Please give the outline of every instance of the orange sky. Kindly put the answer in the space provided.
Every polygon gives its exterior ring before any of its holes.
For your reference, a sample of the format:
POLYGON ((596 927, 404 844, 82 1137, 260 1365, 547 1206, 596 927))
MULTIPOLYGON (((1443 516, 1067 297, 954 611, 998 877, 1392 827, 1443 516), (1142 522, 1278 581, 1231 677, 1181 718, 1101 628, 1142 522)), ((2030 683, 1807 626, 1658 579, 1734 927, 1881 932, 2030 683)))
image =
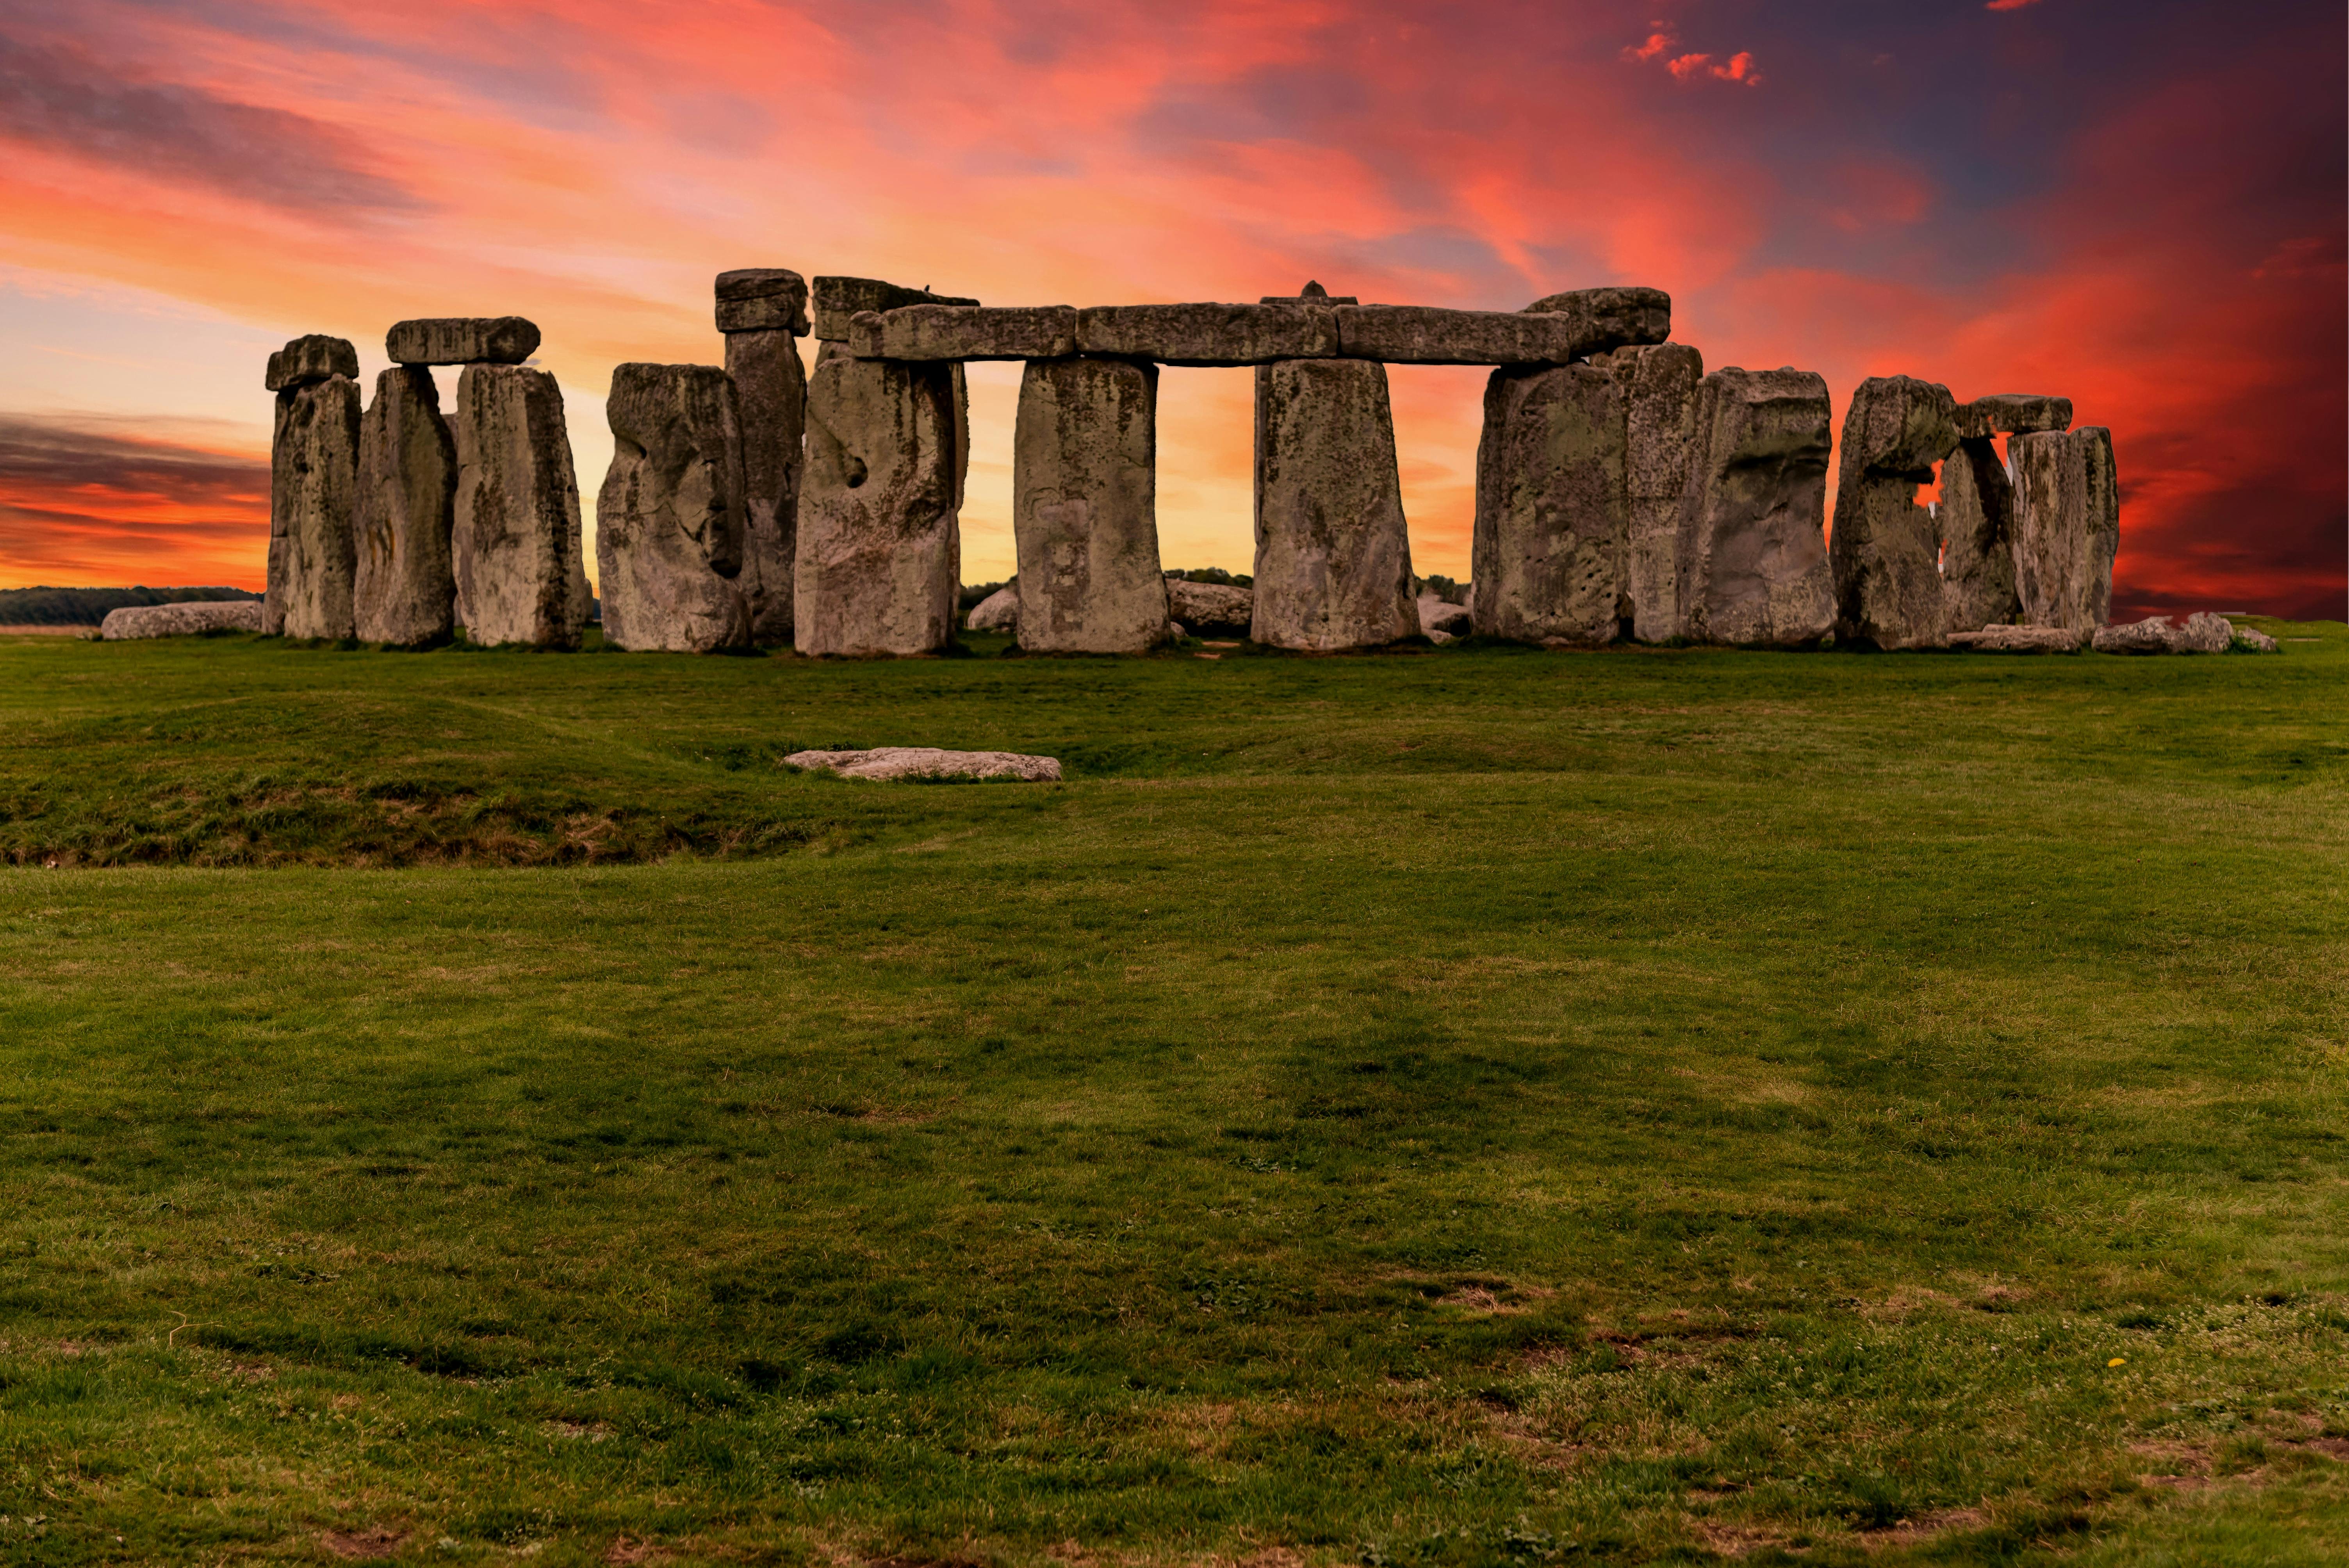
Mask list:
MULTIPOLYGON (((1817 368, 1842 402, 1865 375, 1908 372, 1980 392, 2056 391, 2116 433, 2124 492, 2122 608, 2265 608, 2339 615, 2344 587, 2343 22, 2338 5, 2285 5, 2248 30, 2205 5, 2044 3, 1950 6, 1677 5, 907 4, 356 4, 349 0, 19 0, 0 50, 0 582, 260 583, 265 534, 266 348, 305 330, 351 336, 371 377, 388 323, 407 315, 519 313, 536 320, 569 403, 583 497, 592 498, 611 449, 599 399, 616 362, 718 360, 709 279, 750 264, 876 275, 1008 304, 1254 298, 1314 279, 1364 299, 1512 308, 1555 290, 1621 281, 1665 287, 1706 363, 1817 368)), ((1161 533, 1169 565, 1248 565, 1249 373, 1169 370, 1162 385, 1161 533)), ((1481 372, 1401 368, 1392 377, 1415 563, 1464 576, 1481 372)), ((967 576, 1006 575, 1014 366, 973 372, 975 463, 965 526, 967 576)))

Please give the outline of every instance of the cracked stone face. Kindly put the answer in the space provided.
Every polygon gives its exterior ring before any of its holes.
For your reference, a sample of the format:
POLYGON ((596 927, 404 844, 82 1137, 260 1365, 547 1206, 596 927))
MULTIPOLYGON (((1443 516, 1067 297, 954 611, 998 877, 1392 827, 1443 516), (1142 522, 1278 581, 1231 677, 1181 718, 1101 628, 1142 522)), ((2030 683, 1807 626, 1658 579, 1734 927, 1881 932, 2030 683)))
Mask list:
POLYGON ((1252 638, 1268 645, 1322 651, 1384 645, 1418 634, 1385 367, 1378 362, 1304 358, 1259 366, 1256 374, 1256 534, 1252 638))
POLYGON ((746 486, 734 381, 715 366, 628 364, 616 367, 606 406, 616 454, 597 500, 599 573, 605 640, 623 649, 705 653, 750 645, 750 611, 737 581, 743 562, 746 486))
POLYGON ((2092 630, 2109 620, 2112 571, 2119 531, 2118 491, 2110 431, 2099 426, 2068 431, 2027 433, 2011 438, 2009 448, 2014 483, 2013 552, 2016 589, 2024 624, 2092 630))
POLYGON ((1890 650, 1946 645, 1938 522, 1914 497, 1959 443, 1955 402, 1946 387, 1906 377, 1869 377, 1854 393, 1843 430, 1832 552, 1839 640, 1890 650))
POLYGON ((348 377, 337 375, 293 386, 277 396, 273 442, 271 521, 263 629, 272 634, 298 638, 340 639, 355 636, 355 513, 357 490, 361 407, 359 388, 348 377))
POLYGON ((1630 609, 1625 589, 1629 530, 1626 408, 1622 385, 1604 366, 1577 365, 1530 370, 1497 369, 1488 380, 1478 459, 1474 544, 1475 628, 1481 634, 1522 642, 1597 646, 1614 641, 1630 609))
POLYGON ((559 648, 578 647, 588 608, 576 479, 559 387, 549 373, 521 366, 472 364, 461 372, 452 425, 460 462, 451 543, 459 619, 471 643, 559 648))
POLYGON ((453 630, 455 590, 451 551, 458 464, 454 437, 442 415, 434 377, 424 366, 395 366, 378 375, 374 397, 361 419, 356 531, 356 634, 364 641, 417 647, 447 638, 453 630))
POLYGON ((1166 640, 1169 612, 1155 523, 1155 426, 1157 372, 1154 366, 1112 359, 1063 358, 1029 362, 1023 376, 1015 436, 1014 521, 1018 554, 1019 636, 1021 648, 1038 652, 1142 652, 1166 640))
POLYGON ((1702 378, 1696 418, 1696 447, 1682 512, 1680 602, 1686 636, 1700 642, 1733 645, 1796 647, 1816 644, 1834 625, 1833 582, 1824 534, 1826 467, 1831 448, 1829 398, 1823 377, 1789 368, 1758 372, 1726 366, 1702 378))

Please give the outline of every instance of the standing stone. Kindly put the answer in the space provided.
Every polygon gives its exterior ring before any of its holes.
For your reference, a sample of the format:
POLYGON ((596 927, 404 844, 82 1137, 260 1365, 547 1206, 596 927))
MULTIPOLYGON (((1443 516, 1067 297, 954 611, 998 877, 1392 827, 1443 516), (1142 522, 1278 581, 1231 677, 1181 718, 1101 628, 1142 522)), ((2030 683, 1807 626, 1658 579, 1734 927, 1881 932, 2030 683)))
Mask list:
POLYGON ((1618 349, 1604 360, 1626 393, 1626 459, 1629 528, 1626 581, 1636 639, 1657 644, 1682 634, 1684 618, 1680 611, 1678 551, 1682 506, 1698 445, 1697 412, 1703 371, 1702 354, 1691 345, 1669 343, 1618 349))
POLYGON ((1025 368, 1018 410, 1014 454, 1014 521, 1018 563, 1018 634, 1022 649, 1035 652, 1139 653, 1166 641, 1169 608, 1155 527, 1155 366, 1116 359, 1061 358, 1032 361, 1025 368))
POLYGON ((577 486, 559 388, 552 374, 517 365, 471 364, 460 376, 454 428, 459 465, 452 545, 457 615, 471 643, 576 649, 588 609, 577 486))
POLYGON ((1789 368, 1757 372, 1729 366, 1704 376, 1699 390, 1694 455, 1682 515, 1679 602, 1686 636, 1699 642, 1735 645, 1796 647, 1815 645, 1833 628, 1835 616, 1832 573, 1824 536, 1826 468, 1832 441, 1829 397, 1823 377, 1789 368))
POLYGON ((741 434, 746 529, 740 585, 749 605, 755 642, 781 645, 792 638, 795 595, 793 579, 799 497, 804 459, 806 380, 794 334, 805 332, 805 284, 795 273, 775 269, 722 273, 718 282, 719 325, 725 330, 726 371, 736 386, 741 434), (730 327, 729 323, 767 323, 730 327))
POLYGON ((2017 434, 2008 445, 2014 475, 2014 555, 2016 587, 2025 624, 2090 630, 2109 619, 2111 579, 2119 531, 2117 480, 2109 429, 2086 426, 2075 431, 2017 434))
POLYGON ((425 646, 446 639, 453 630, 455 593, 451 548, 458 465, 455 442, 441 411, 433 375, 423 366, 396 366, 378 375, 374 399, 362 418, 358 449, 355 607, 356 634, 362 640, 398 646, 425 646))
POLYGON ((1383 645, 1418 634, 1385 366, 1368 360, 1299 359, 1257 366, 1256 377, 1254 598, 1251 637, 1261 645, 1322 651, 1383 645))
POLYGON ((1496 371, 1488 378, 1477 464, 1473 554, 1474 627, 1482 635, 1531 643, 1598 647, 1616 639, 1630 611, 1625 588, 1629 523, 1624 388, 1608 368, 1593 364, 1496 371))
POLYGON ((2013 492, 2007 472, 1992 438, 1967 438, 1943 464, 1937 523, 1941 538, 1941 582, 1945 624, 1951 634, 1978 632, 1988 626, 2013 624, 2021 606, 2015 589, 2013 545, 2013 492))
POLYGON ((1831 552, 1837 607, 1837 639, 1889 650, 1947 645, 1940 564, 1940 530, 1933 516, 1915 501, 1918 486, 1933 481, 1934 470, 1957 447, 1956 403, 1945 387, 1907 377, 1870 377, 1856 390, 1844 424, 1831 552))
POLYGON ((337 373, 286 386, 277 394, 274 423, 270 537, 263 624, 264 632, 297 638, 340 639, 355 636, 355 505, 357 491, 361 397, 355 380, 337 373))
POLYGON ((828 342, 807 388, 808 442, 796 544, 794 637, 800 653, 819 655, 923 655, 941 651, 952 641, 959 583, 958 495, 963 458, 962 419, 954 366, 945 362, 916 363, 854 358, 828 342))
POLYGON ((746 487, 735 384, 725 370, 711 366, 630 363, 616 367, 606 407, 616 453, 598 497, 598 575, 605 641, 622 649, 704 653, 750 645, 750 607, 736 581, 743 563, 746 487))

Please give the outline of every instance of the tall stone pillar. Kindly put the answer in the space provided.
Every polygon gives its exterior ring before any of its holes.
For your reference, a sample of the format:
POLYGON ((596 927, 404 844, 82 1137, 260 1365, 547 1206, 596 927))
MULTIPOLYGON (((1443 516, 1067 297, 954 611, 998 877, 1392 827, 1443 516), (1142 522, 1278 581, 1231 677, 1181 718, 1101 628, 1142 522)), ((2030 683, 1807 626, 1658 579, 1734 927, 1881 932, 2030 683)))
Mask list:
POLYGON ((809 332, 807 284, 799 273, 782 269, 747 269, 720 273, 716 282, 718 327, 725 337, 725 369, 736 387, 740 428, 745 532, 739 585, 749 607, 754 641, 778 645, 792 642, 795 597, 793 583, 798 502, 804 459, 806 379, 796 340, 809 332))
POLYGON ((1726 366, 1703 377, 1699 391, 1692 459, 1682 516, 1678 596, 1685 635, 1697 642, 1735 645, 1799 647, 1817 644, 1835 625, 1833 582, 1824 532, 1826 468, 1832 442, 1828 392, 1823 377, 1789 368, 1758 372, 1726 366))
POLYGON ((1941 539, 1941 582, 1945 626, 1950 633, 1972 632, 2013 623, 2021 606, 2015 585, 2013 547, 2013 490, 1992 438, 1962 438, 1955 452, 1942 464, 1940 502, 1935 518, 1941 539))
POLYGON ((1831 555, 1837 603, 1837 640, 1889 650, 1946 645, 1938 525, 1931 514, 1915 501, 1916 490, 1957 447, 1956 404, 1945 387, 1906 377, 1869 377, 1854 393, 1843 428, 1831 555))
POLYGON ((1580 365, 1496 368, 1488 380, 1478 456, 1473 544, 1473 621, 1478 634, 1522 642, 1598 647, 1616 640, 1630 608, 1625 590, 1630 522, 1626 468, 1626 418, 1624 388, 1606 366, 1580 365))
POLYGON ((431 370, 422 366, 395 366, 380 374, 360 427, 357 512, 356 634, 364 641, 417 648, 446 640, 453 630, 455 592, 451 550, 458 465, 455 440, 443 416, 431 370))
POLYGON ((2023 624, 2073 630, 2094 629, 2109 620, 2111 580, 2119 531, 2117 481, 2110 431, 2103 427, 2085 427, 2076 430, 2019 434, 2009 442, 2015 488, 2014 561, 2023 624))
POLYGON ((1275 361, 1256 369, 1254 641, 1293 649, 1329 651, 1387 645, 1419 633, 1385 366, 1370 360, 1327 358, 1275 361))
POLYGON ((1701 352, 1685 343, 1619 348, 1591 362, 1607 366, 1625 390, 1628 537, 1625 588, 1630 605, 1634 638, 1644 643, 1661 643, 1684 634, 1684 620, 1678 603, 1681 510, 1697 449, 1699 389, 1704 374, 1701 352))
POLYGON ((454 429, 459 464, 452 540, 457 615, 471 643, 573 649, 579 645, 589 602, 582 550, 583 534, 574 467, 559 387, 552 375, 518 363, 468 362, 459 378, 454 429))
POLYGON ((270 357, 265 386, 276 395, 272 456, 271 526, 263 621, 265 633, 294 637, 338 639, 355 636, 355 512, 357 492, 361 409, 355 347, 346 339, 312 335, 294 340, 270 357))
POLYGON ((1014 523, 1018 560, 1019 638, 1021 648, 1036 652, 1139 653, 1167 640, 1168 603, 1155 525, 1155 365, 1105 358, 1061 358, 1028 362, 1023 374, 1014 448, 1014 523))
POLYGON ((746 477, 736 382, 719 367, 632 363, 616 367, 606 407, 616 453, 597 500, 597 560, 605 640, 620 649, 707 653, 751 645, 751 615, 740 580, 746 568, 746 477))

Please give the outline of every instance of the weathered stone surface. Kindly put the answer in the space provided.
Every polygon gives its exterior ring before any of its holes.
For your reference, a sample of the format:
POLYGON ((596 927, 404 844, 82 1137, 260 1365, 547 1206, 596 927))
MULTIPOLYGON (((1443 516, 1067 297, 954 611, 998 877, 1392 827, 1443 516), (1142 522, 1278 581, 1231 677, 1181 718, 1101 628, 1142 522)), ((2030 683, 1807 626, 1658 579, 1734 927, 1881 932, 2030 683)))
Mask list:
POLYGON ((1020 647, 1030 652, 1137 653, 1165 641, 1169 613, 1155 524, 1156 366, 1117 359, 1064 358, 1030 361, 1023 375, 1014 436, 1014 515, 1020 647))
POLYGON ((451 548, 458 463, 454 438, 441 413, 435 378, 424 366, 396 366, 378 375, 374 398, 361 419, 356 511, 355 634, 362 640, 398 646, 423 646, 447 639, 453 630, 455 592, 451 548))
POLYGON ((1226 584, 1195 583, 1170 576, 1165 583, 1170 616, 1195 634, 1230 634, 1245 636, 1250 631, 1253 616, 1254 595, 1249 589, 1226 584))
POLYGON ((951 366, 857 359, 828 347, 809 385, 807 460, 801 498, 795 566, 795 643, 802 655, 921 655, 943 650, 952 640, 959 581, 957 500, 963 418, 951 366))
POLYGON ((744 475, 745 534, 742 569, 737 581, 750 608, 754 642, 775 646, 792 642, 795 600, 794 568, 799 497, 804 461, 806 377, 793 335, 786 330, 728 332, 725 338, 726 369, 736 387, 744 475))
POLYGON ((1949 646, 1958 650, 1999 653, 2075 653, 2087 645, 2088 634, 2083 631, 2002 624, 1987 624, 1980 630, 1954 631, 1949 634, 1949 646))
POLYGON ((1243 366, 1285 358, 1333 356, 1339 349, 1335 318, 1327 307, 1286 304, 1192 304, 1088 307, 1077 313, 1076 348, 1079 353, 1116 356, 1180 366, 1243 366))
MULTIPOLYGON (((1582 295, 1559 295, 1540 304, 1547 308, 1525 312, 1464 311, 1424 306, 1344 305, 1335 307, 1340 353, 1345 356, 1394 363, 1481 365, 1560 365, 1622 345, 1659 341, 1669 331, 1669 310, 1630 299, 1586 300, 1582 295)), ((1654 291, 1585 291, 1590 294, 1666 297, 1654 291)))
POLYGON ((2109 430, 2099 426, 2065 432, 2031 433, 2013 437, 2008 445, 2015 488, 2013 537, 2016 587, 2024 624, 2084 628, 2101 626, 2109 617, 2111 576, 2119 531, 2117 484, 2109 430))
POLYGON ((428 366, 481 363, 520 365, 535 353, 542 340, 539 327, 519 315, 492 318, 425 318, 397 322, 387 334, 387 356, 396 364, 428 366))
POLYGON ((2190 614, 2182 624, 2173 624, 2167 616, 2155 616, 2136 623, 2100 626, 2093 631, 2093 646, 2097 653, 2129 655, 2154 654, 2212 654, 2227 652, 2238 634, 2229 620, 2213 613, 2202 612, 2190 614))
POLYGON ((1621 386, 1606 366, 1578 365, 1529 369, 1496 369, 1488 381, 1478 457, 1473 550, 1474 626, 1484 635, 1522 642, 1598 647, 1615 640, 1630 609, 1625 590, 1628 529, 1625 401, 1621 386))
POLYGON ((1344 359, 1300 359, 1261 366, 1256 371, 1255 536, 1252 639, 1277 647, 1325 651, 1383 645, 1417 634, 1408 540, 1402 510, 1386 372, 1381 364, 1344 359))
POLYGON ((797 335, 809 335, 808 286, 802 275, 787 269, 737 269, 719 273, 715 280, 716 325, 720 333, 771 331, 797 335))
POLYGON ((1625 590, 1630 603, 1634 637, 1655 644, 1682 634, 1684 624, 1678 602, 1680 517, 1697 445, 1698 395, 1703 374, 1702 354, 1690 345, 1668 343, 1621 347, 1592 363, 1604 364, 1623 388, 1625 397, 1628 527, 1625 590))
POLYGON ((854 316, 867 312, 884 312, 920 304, 975 306, 980 303, 976 299, 941 294, 873 279, 819 275, 812 280, 814 335, 822 341, 846 342, 850 337, 854 316))
POLYGON ((804 770, 826 770, 852 779, 884 780, 914 778, 974 778, 1058 782, 1061 777, 1061 764, 1054 758, 994 751, 964 751, 900 747, 842 751, 812 750, 794 753, 783 758, 783 765, 804 770))
POLYGON ((849 348, 858 357, 908 361, 1027 360, 1069 356, 1076 352, 1078 311, 1068 305, 999 307, 916 305, 883 313, 865 313, 852 323, 849 348))
POLYGON ((134 640, 194 634, 218 631, 261 632, 264 626, 264 603, 256 601, 200 602, 118 608, 106 614, 99 629, 100 640, 134 640))
POLYGON ((968 614, 965 621, 966 629, 976 632, 1017 632, 1019 624, 1019 593, 1016 580, 980 601, 968 614))
POLYGON ((271 353, 265 375, 265 389, 278 393, 337 376, 356 380, 358 371, 355 347, 348 340, 320 335, 310 335, 289 341, 283 349, 271 353))
POLYGON ((1259 304, 1319 306, 1360 304, 1358 297, 1351 295, 1331 295, 1316 281, 1309 280, 1299 294, 1284 296, 1260 296, 1259 304))
POLYGON ((1474 618, 1470 606, 1450 603, 1433 593, 1419 595, 1415 605, 1422 633, 1433 638, 1441 635, 1448 640, 1467 634, 1474 630, 1474 618))
POLYGON ((605 640, 621 649, 705 654, 750 645, 750 608, 737 582, 744 550, 746 488, 734 383, 724 370, 711 366, 630 363, 616 367, 606 405, 616 453, 596 500, 598 580, 605 640))
POLYGON ((1837 605, 1837 641, 1892 650, 1946 645, 1940 562, 1940 531, 1933 516, 1915 500, 1917 490, 1957 446, 1954 401, 1945 387, 1907 377, 1869 377, 1855 391, 1843 428, 1831 553, 1837 605))
POLYGON ((2281 652, 2279 642, 2274 637, 2255 628, 2237 624, 2233 629, 2234 639, 2247 651, 2262 654, 2276 654, 2281 652))
POLYGON ((1700 385, 1696 452, 1682 511, 1679 594, 1684 636, 1722 645, 1795 647, 1816 644, 1833 628, 1835 614, 1832 574, 1824 535, 1826 470, 1831 449, 1830 405, 1824 377, 1788 367, 1768 372, 1728 367, 1708 374, 1700 385))
POLYGON ((1991 439, 1968 438, 1942 465, 1940 503, 1934 518, 1941 541, 1941 589, 1945 624, 1953 633, 2014 622, 2021 607, 2014 583, 2013 540, 2013 490, 2002 461, 1991 439))
POLYGON ((1997 433, 2028 433, 2065 430, 2073 418, 2073 406, 2069 398, 2040 395, 1999 394, 1983 397, 1956 407, 1955 421, 1963 438, 1986 438, 1997 433))
POLYGON ((355 514, 361 402, 357 383, 340 375, 277 394, 273 447, 271 520, 264 629, 271 634, 298 638, 346 639, 354 635, 355 514))
POLYGON ((457 445, 459 469, 452 542, 457 616, 471 643, 570 649, 578 646, 588 607, 577 484, 559 387, 552 374, 524 366, 475 362, 462 369, 451 424, 457 445))

